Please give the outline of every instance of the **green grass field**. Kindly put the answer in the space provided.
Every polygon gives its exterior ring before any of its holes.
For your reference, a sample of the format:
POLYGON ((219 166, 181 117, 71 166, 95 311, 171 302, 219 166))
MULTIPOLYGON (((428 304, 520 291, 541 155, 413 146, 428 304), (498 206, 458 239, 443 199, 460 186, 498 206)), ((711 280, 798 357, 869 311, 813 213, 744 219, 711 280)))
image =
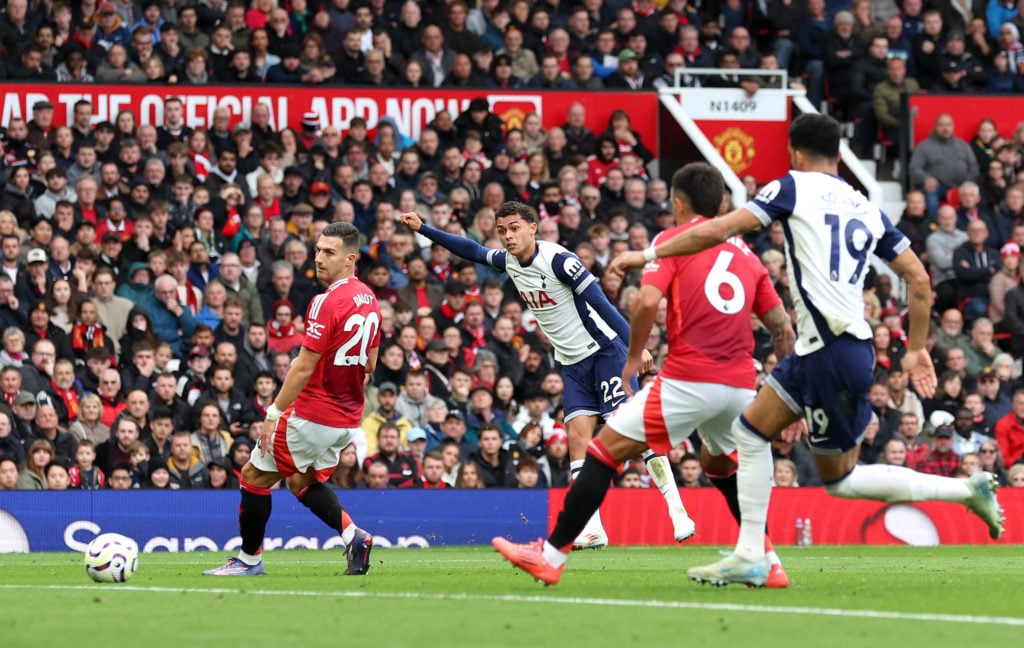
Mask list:
POLYGON ((295 550, 269 552, 266 557, 267 578, 215 578, 199 576, 200 570, 220 564, 227 553, 142 554, 139 570, 128 584, 99 585, 87 578, 79 554, 0 555, 0 635, 5 646, 52 645, 56 640, 86 646, 127 645, 116 636, 143 646, 329 645, 412 646, 666 646, 816 646, 884 645, 898 641, 900 647, 948 645, 1019 645, 1024 632, 1024 561, 1020 547, 818 547, 781 549, 792 584, 788 590, 750 590, 735 586, 716 588, 686 581, 684 568, 717 559, 717 547, 618 547, 572 555, 559 586, 545 588, 509 565, 489 548, 376 549, 368 576, 345 578, 342 552, 295 550))

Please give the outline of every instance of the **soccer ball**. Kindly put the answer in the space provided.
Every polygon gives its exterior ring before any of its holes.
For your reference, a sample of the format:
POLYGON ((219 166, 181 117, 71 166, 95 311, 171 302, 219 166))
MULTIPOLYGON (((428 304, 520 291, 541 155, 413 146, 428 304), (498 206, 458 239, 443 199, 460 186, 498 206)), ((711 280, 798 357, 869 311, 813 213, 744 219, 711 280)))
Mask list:
POLYGON ((90 542, 84 556, 84 563, 86 572, 95 582, 126 582, 135 572, 138 565, 138 547, 134 540, 122 535, 114 533, 106 533, 98 536, 90 542))

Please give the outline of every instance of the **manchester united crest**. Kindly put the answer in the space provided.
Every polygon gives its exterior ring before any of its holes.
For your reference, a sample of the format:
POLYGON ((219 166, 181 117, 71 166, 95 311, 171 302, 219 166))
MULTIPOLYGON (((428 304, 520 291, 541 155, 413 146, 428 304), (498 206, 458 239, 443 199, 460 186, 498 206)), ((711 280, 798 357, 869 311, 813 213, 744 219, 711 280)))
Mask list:
POLYGON ((729 127, 713 138, 713 144, 725 161, 738 176, 751 166, 756 153, 754 146, 754 137, 737 127, 729 127))

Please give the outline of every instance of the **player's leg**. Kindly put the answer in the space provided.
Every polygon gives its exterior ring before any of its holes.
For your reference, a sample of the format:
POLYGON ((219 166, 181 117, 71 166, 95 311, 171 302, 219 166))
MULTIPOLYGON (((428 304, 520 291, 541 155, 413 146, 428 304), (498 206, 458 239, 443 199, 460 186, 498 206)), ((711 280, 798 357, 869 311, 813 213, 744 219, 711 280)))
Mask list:
MULTIPOLYGON (((280 473, 256 468, 251 460, 242 469, 240 489, 241 493, 241 501, 239 507, 239 525, 242 544, 238 554, 221 567, 203 572, 203 575, 228 576, 264 575, 265 571, 262 562, 262 544, 265 534, 266 525, 271 513, 271 487, 281 479, 280 473)), ((259 451, 258 446, 254 451, 254 458, 259 451)), ((257 457, 256 461, 265 460, 257 457)))
MULTIPOLYGON (((568 440, 570 463, 570 480, 575 481, 583 468, 588 446, 594 434, 602 410, 599 396, 595 391, 595 366, 600 362, 600 353, 581 362, 563 367, 564 391, 564 423, 568 440)), ((608 536, 604 529, 599 511, 595 511, 575 542, 575 547, 579 549, 596 549, 608 545, 608 536)), ((612 390, 605 386, 604 392, 609 395, 612 390)))
POLYGON ((693 580, 721 585, 734 582, 760 586, 766 583, 769 569, 765 560, 765 532, 772 474, 772 461, 769 440, 800 418, 790 398, 783 399, 770 382, 760 390, 754 400, 732 424, 732 436, 736 446, 738 461, 736 473, 737 497, 740 514, 740 533, 734 552, 718 562, 688 570, 688 576, 693 580))
POLYGON ((630 417, 621 424, 631 426, 637 424, 641 426, 635 433, 642 433, 650 449, 644 456, 648 471, 666 502, 676 541, 681 542, 693 536, 696 529, 695 524, 686 511, 667 456, 668 451, 704 419, 708 410, 708 403, 699 392, 701 387, 697 384, 656 378, 643 390, 642 409, 638 417, 630 417))
MULTIPOLYGON (((575 417, 565 422, 566 429, 570 447, 570 475, 571 485, 577 480, 584 468, 587 454, 587 446, 591 441, 598 420, 597 416, 584 415, 575 417), (583 451, 580 455, 579 444, 583 442, 583 451), (572 447, 576 448, 574 456, 572 447)), ((608 537, 603 525, 599 510, 595 510, 587 523, 582 529, 574 544, 577 549, 598 549, 608 545, 608 537)))
POLYGON ((643 451, 646 447, 646 443, 625 437, 607 425, 589 445, 583 469, 568 491, 562 510, 559 514, 555 528, 547 541, 523 545, 513 543, 504 538, 497 537, 492 540, 492 545, 509 561, 550 586, 557 583, 566 562, 568 552, 573 548, 574 542, 599 508, 622 461, 643 451))
POLYGON ((688 514, 682 501, 669 459, 665 453, 657 453, 649 449, 642 455, 652 481, 662 494, 667 506, 669 515, 673 525, 673 532, 676 542, 682 542, 693 536, 696 530, 695 524, 688 514))
MULTIPOLYGON (((741 519, 738 499, 736 473, 737 465, 734 451, 727 454, 710 454, 706 441, 702 448, 701 460, 705 473, 714 486, 720 491, 725 499, 730 512, 739 525, 741 519)), ((765 586, 771 588, 788 588, 789 580, 781 561, 770 538, 766 526, 764 541, 765 554, 769 569, 768 577, 765 586)))
POLYGON ((292 438, 291 448, 298 467, 303 471, 292 475, 287 480, 288 487, 296 498, 331 529, 339 533, 346 548, 347 575, 363 575, 369 570, 369 557, 373 542, 372 536, 358 527, 342 506, 334 490, 324 484, 336 467, 342 450, 353 442, 359 432, 357 428, 338 429, 294 417, 297 434, 292 438))
POLYGON ((936 500, 963 503, 985 522, 993 539, 1001 537, 1003 530, 1003 515, 995 496, 997 483, 992 473, 980 472, 967 479, 961 479, 921 473, 906 467, 876 464, 872 465, 858 465, 859 445, 838 455, 814 454, 815 462, 827 490, 832 496, 855 499, 865 499, 889 502, 915 502, 936 500))
POLYGON ((1002 513, 995 496, 996 483, 990 474, 979 473, 966 480, 929 475, 906 468, 886 465, 858 466, 859 448, 863 433, 871 414, 867 393, 870 387, 873 358, 869 343, 841 340, 828 348, 834 362, 840 352, 847 364, 818 362, 810 363, 806 371, 808 378, 809 439, 819 473, 829 493, 839 497, 877 500, 889 502, 912 502, 932 500, 951 501, 965 504, 985 522, 992 538, 999 538, 1002 533, 1002 513))

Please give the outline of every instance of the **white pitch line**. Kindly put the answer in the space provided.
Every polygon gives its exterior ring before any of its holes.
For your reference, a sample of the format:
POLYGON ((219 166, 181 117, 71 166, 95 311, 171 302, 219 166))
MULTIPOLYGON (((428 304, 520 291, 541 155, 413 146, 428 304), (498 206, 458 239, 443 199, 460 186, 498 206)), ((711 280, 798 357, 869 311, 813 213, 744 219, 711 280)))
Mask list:
POLYGON ((598 599, 573 597, 510 595, 493 595, 470 593, 446 594, 442 593, 398 592, 272 590, 245 590, 225 588, 186 588, 122 585, 33 585, 0 584, 0 589, 15 590, 72 590, 112 592, 134 592, 208 594, 238 594, 248 596, 263 596, 410 599, 450 601, 464 600, 521 603, 675 609, 817 616, 972 624, 998 625, 1024 628, 1024 618, 921 613, 878 610, 865 610, 796 606, 792 607, 780 606, 650 600, 598 599))

